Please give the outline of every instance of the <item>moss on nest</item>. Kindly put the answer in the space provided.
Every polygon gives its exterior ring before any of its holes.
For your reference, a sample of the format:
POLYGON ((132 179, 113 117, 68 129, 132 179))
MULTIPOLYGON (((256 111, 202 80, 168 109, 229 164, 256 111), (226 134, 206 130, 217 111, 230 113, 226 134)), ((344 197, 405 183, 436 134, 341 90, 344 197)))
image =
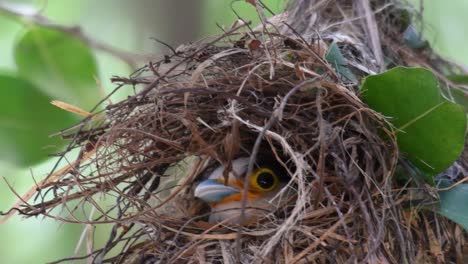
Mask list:
POLYGON ((79 211, 92 205, 99 214, 90 223, 115 223, 107 245, 87 256, 97 262, 136 263, 251 263, 255 262, 278 263, 405 263, 456 261, 465 243, 459 227, 431 212, 407 206, 413 193, 410 189, 425 187, 411 180, 405 185, 397 184, 393 178, 399 157, 391 125, 382 116, 363 104, 359 98, 358 83, 343 77, 342 72, 325 58, 332 44, 336 42, 347 62, 346 66, 359 80, 388 66, 381 59, 386 58, 396 65, 429 65, 435 73, 456 68, 426 50, 414 50, 401 44, 406 17, 397 14, 410 14, 398 1, 372 1, 369 6, 343 1, 298 1, 289 12, 296 15, 287 22, 285 15, 277 16, 253 30, 246 24, 236 24, 220 36, 182 47, 163 60, 149 63, 129 78, 113 78, 120 87, 134 87, 137 93, 126 100, 107 106, 103 123, 87 128, 92 119, 84 120, 77 131, 65 136, 73 139, 69 149, 79 148, 81 152, 74 165, 57 174, 40 188, 41 193, 53 193, 52 197, 25 208, 22 213, 50 215, 50 209, 66 204, 74 217, 61 219, 70 222, 89 222, 88 215, 80 215, 79 211), (267 154, 275 156, 289 171, 291 188, 296 192, 275 212, 246 226, 233 226, 207 223, 208 208, 193 198, 193 187, 213 166, 228 165, 235 157, 267 154), (107 207, 99 206, 99 198, 104 193, 112 202, 107 207), (303 17, 315 22, 302 29, 303 17), (122 247, 121 253, 109 253, 114 247, 122 247))

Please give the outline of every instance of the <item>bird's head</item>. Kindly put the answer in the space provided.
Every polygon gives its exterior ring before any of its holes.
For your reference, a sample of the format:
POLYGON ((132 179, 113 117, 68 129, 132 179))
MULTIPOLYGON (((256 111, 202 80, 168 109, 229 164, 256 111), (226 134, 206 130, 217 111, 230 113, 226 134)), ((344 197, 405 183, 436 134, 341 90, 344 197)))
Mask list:
POLYGON ((198 184, 194 192, 195 196, 206 202, 211 207, 210 222, 219 222, 224 221, 228 223, 237 223, 240 217, 244 192, 246 192, 246 199, 245 216, 244 220, 249 221, 255 216, 261 216, 275 210, 279 201, 278 193, 286 186, 289 179, 286 172, 282 166, 277 163, 275 159, 269 159, 258 161, 251 174, 246 176, 250 158, 238 158, 232 162, 232 169, 228 173, 229 176, 227 182, 224 177, 224 166, 217 167, 207 178, 198 184), (246 177, 248 177, 249 184, 247 189, 244 185, 246 177))

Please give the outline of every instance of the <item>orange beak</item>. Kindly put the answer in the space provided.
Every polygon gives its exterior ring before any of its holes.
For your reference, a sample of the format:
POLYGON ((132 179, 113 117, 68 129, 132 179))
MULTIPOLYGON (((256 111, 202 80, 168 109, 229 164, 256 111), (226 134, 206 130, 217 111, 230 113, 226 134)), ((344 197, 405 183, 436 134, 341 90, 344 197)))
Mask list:
MULTIPOLYGON (((215 206, 221 203, 225 203, 233 201, 241 201, 244 188, 243 183, 239 181, 229 181, 226 186, 224 179, 208 179, 203 181, 196 187, 194 195, 207 203, 211 206, 215 206)), ((254 192, 248 191, 247 196, 247 200, 259 198, 261 194, 254 192)))

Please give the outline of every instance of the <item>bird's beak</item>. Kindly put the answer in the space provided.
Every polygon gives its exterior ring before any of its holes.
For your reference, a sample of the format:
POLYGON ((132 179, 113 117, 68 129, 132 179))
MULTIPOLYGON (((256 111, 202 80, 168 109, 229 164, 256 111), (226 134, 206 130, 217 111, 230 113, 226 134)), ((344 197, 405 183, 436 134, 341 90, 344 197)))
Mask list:
POLYGON ((194 192, 194 196, 199 198, 208 203, 213 203, 221 201, 227 197, 232 195, 240 193, 240 189, 236 187, 224 184, 224 180, 220 180, 220 181, 212 179, 208 179, 201 182, 196 188, 194 192))

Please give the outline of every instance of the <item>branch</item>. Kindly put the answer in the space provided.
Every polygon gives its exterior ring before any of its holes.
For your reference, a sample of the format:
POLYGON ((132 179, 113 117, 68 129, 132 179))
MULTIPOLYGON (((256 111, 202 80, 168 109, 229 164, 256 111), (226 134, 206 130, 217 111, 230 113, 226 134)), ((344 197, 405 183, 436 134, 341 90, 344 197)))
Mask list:
POLYGON ((32 24, 62 32, 72 36, 82 41, 92 48, 98 50, 105 52, 127 63, 131 68, 136 69, 141 62, 145 62, 150 59, 150 55, 140 55, 124 51, 102 42, 100 42, 86 35, 79 26, 68 26, 56 24, 46 17, 42 15, 38 11, 31 8, 25 8, 21 5, 5 3, 6 2, 0 2, 0 14, 2 13, 17 18, 22 22, 26 24, 32 24))

